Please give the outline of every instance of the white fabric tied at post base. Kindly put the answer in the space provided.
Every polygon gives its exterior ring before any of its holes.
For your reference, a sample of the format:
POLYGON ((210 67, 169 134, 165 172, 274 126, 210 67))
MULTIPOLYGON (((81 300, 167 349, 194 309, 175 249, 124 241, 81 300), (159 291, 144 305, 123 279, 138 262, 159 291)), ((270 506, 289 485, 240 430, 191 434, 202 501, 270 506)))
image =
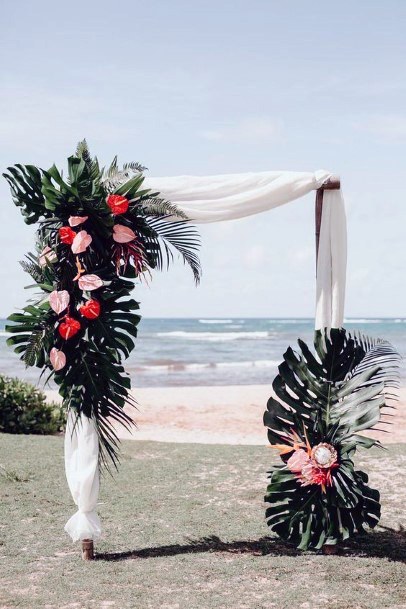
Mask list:
MULTIPOLYGON (((330 172, 322 170, 314 172, 267 172, 206 176, 186 176, 144 179, 144 186, 176 205, 196 224, 232 220, 264 212, 287 203, 321 187, 331 176, 330 172)), ((70 490, 78 509, 65 526, 66 531, 74 541, 99 538, 101 531, 100 523, 96 510, 99 488, 99 472, 98 463, 99 451, 97 431, 93 420, 81 415, 75 426, 75 415, 70 412, 65 437, 65 460, 66 474, 70 490)), ((325 190, 324 195, 323 213, 320 233, 317 275, 316 329, 327 327, 341 327, 343 323, 346 267, 346 226, 344 202, 341 192, 325 190)))
POLYGON ((98 436, 94 421, 83 415, 76 420, 76 414, 70 411, 68 417, 65 438, 65 470, 70 491, 78 510, 65 525, 65 531, 69 534, 73 541, 88 539, 96 540, 100 537, 101 531, 100 520, 96 512, 99 490, 99 455, 98 436))

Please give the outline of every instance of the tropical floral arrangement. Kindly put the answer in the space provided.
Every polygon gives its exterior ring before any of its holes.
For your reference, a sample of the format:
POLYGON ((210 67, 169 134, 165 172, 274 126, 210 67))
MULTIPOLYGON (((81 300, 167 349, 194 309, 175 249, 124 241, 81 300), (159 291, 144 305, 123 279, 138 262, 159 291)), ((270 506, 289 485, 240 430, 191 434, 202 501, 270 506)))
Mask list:
POLYGON ((282 538, 294 542, 301 549, 313 548, 318 549, 325 545, 334 545, 365 529, 366 525, 372 528, 379 522, 381 508, 379 491, 368 487, 368 474, 355 469, 354 456, 357 449, 383 445, 359 433, 376 426, 381 420, 382 408, 388 405, 387 400, 396 397, 390 390, 398 386, 399 355, 388 342, 349 334, 343 329, 316 331, 314 343, 315 355, 302 340, 298 341, 300 353, 288 348, 272 386, 277 399, 270 397, 264 416, 264 423, 268 428, 268 440, 279 453, 283 464, 272 467, 269 473, 270 480, 265 498, 267 504, 266 517, 269 527, 282 538))
POLYGON ((7 340, 27 366, 37 366, 57 383, 65 408, 94 419, 99 436, 101 460, 107 466, 110 456, 116 462, 118 443, 114 423, 120 423, 127 427, 134 423, 124 409, 125 405, 136 405, 130 394, 130 380, 121 363, 134 348, 137 331, 139 305, 130 295, 136 280, 148 277, 152 269, 164 269, 177 251, 192 270, 197 283, 201 274, 197 251, 199 244, 197 232, 178 208, 143 187, 145 168, 136 163, 127 164, 120 170, 116 157, 107 170, 100 168, 97 158, 91 157, 85 140, 79 143, 76 154, 68 159, 67 178, 54 166, 47 171, 31 165, 9 167, 4 175, 10 185, 14 202, 20 208, 27 224, 38 223, 36 252, 28 254, 22 266, 31 276, 40 292, 22 312, 11 314, 7 331, 14 335, 7 340))

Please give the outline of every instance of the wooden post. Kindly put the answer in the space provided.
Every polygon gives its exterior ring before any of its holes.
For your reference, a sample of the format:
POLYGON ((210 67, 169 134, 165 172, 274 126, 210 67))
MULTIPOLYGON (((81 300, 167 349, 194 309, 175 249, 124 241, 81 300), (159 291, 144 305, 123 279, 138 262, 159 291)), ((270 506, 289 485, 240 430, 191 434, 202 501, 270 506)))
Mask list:
POLYGON ((319 246, 320 232, 322 215, 323 199, 324 190, 321 188, 316 191, 315 212, 315 232, 316 254, 316 274, 317 272, 318 256, 319 246))
POLYGON ((322 553, 325 555, 333 555, 337 554, 337 549, 338 549, 336 544, 333 545, 329 544, 324 544, 322 547, 322 553))
POLYGON ((315 229, 316 251, 316 272, 317 270, 317 266, 319 246, 320 230, 321 226, 323 203, 323 198, 324 190, 335 190, 340 189, 341 186, 339 178, 335 176, 331 176, 316 192, 315 211, 315 229))
POLYGON ((82 541, 82 559, 86 561, 93 560, 94 560, 94 547, 93 540, 89 539, 85 539, 83 540, 82 541))

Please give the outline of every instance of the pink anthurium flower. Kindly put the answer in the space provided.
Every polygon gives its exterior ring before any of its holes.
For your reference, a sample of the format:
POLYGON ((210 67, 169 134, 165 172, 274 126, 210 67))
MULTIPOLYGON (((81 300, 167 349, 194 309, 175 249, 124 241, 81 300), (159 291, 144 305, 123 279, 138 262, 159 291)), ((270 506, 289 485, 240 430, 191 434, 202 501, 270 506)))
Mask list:
POLYGON ((78 284, 80 289, 86 291, 91 291, 99 288, 103 286, 103 282, 97 275, 93 274, 86 274, 79 277, 78 284))
POLYGON ((80 230, 76 235, 73 240, 71 247, 73 253, 76 254, 82 253, 85 251, 92 241, 92 237, 84 230, 80 230))
POLYGON ((78 226, 79 225, 85 222, 88 218, 88 216, 70 216, 68 220, 69 225, 72 227, 78 226))
POLYGON ((55 371, 58 371, 62 369, 66 364, 66 357, 64 353, 60 350, 59 350, 55 347, 51 349, 50 354, 50 360, 53 367, 55 371))
POLYGON ((68 306, 70 301, 70 296, 68 291, 64 290, 60 291, 54 290, 49 297, 49 302, 51 307, 55 313, 59 314, 63 312, 68 306))
POLYGON ((136 236, 133 230, 125 226, 119 224, 115 224, 113 228, 113 240, 118 243, 127 243, 135 239, 136 236))
POLYGON ((42 251, 40 254, 39 259, 39 263, 41 267, 45 267, 47 263, 52 263, 57 261, 57 256, 55 252, 48 246, 46 246, 42 251))

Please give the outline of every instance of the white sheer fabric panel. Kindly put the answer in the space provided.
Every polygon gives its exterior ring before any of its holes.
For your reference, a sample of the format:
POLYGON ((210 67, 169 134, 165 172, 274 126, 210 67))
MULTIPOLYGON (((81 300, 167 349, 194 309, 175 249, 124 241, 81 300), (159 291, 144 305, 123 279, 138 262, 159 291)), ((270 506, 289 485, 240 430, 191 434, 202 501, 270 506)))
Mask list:
POLYGON ((325 190, 323 194, 323 208, 319 244, 319 251, 317 269, 316 292, 316 305, 315 326, 317 330, 326 327, 343 327, 346 280, 347 246, 347 233, 345 208, 342 190, 325 190))
POLYGON ((85 539, 97 539, 101 533, 101 527, 100 520, 96 512, 99 490, 99 473, 98 460, 99 454, 98 437, 94 421, 82 415, 75 425, 76 414, 69 412, 65 437, 65 471, 70 491, 78 510, 65 525, 65 531, 69 534, 73 541, 77 541, 85 539))
POLYGON ((209 176, 145 177, 143 186, 159 193, 161 197, 177 205, 196 224, 236 219, 267 211, 296 199, 318 188, 330 177, 331 173, 324 170, 313 172, 288 172, 284 171, 217 175, 209 176))

